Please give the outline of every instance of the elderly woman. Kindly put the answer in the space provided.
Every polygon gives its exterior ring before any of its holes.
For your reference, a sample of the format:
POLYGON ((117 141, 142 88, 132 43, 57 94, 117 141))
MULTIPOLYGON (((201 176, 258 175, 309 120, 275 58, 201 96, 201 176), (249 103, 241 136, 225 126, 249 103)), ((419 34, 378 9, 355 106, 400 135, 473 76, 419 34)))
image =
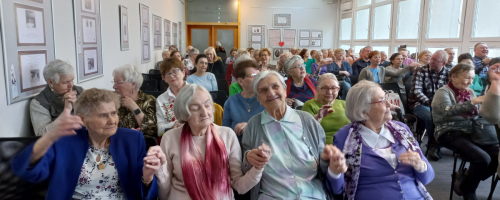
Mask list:
POLYGON ((264 48, 259 51, 259 55, 258 58, 260 59, 260 63, 259 70, 261 71, 265 71, 271 68, 276 68, 275 66, 271 66, 269 63, 271 58, 271 52, 268 48, 264 48))
POLYGON ((345 51, 339 48, 334 50, 334 55, 332 64, 328 66, 327 70, 335 75, 343 78, 343 80, 339 81, 339 85, 341 89, 341 99, 345 99, 349 90, 351 87, 351 81, 350 77, 352 74, 352 70, 351 65, 346 61, 341 60, 346 57, 345 56, 345 51))
POLYGON ((254 48, 249 47, 251 48, 247 48, 247 50, 252 58, 254 59, 254 48))
POLYGON ((285 63, 287 59, 293 56, 291 52, 284 52, 279 56, 277 64, 277 69, 274 71, 277 71, 281 76, 285 78, 285 81, 287 78, 287 74, 285 72, 285 63))
POLYGON ((308 49, 303 49, 299 54, 299 56, 303 59, 305 66, 306 72, 307 74, 311 74, 311 65, 316 62, 316 60, 312 58, 310 58, 310 55, 308 49))
MULTIPOLYGON (((397 73, 400 69, 405 68, 406 66, 403 65, 403 59, 402 55, 398 53, 394 53, 390 58, 390 65, 386 67, 385 71, 389 71, 393 73, 397 73)), ((399 87, 399 91, 400 97, 403 102, 406 102, 407 96, 406 91, 405 84, 403 80, 404 77, 410 77, 411 73, 408 73, 406 76, 402 77, 385 77, 385 82, 388 83, 397 83, 399 87)), ((408 67, 407 68, 411 69, 412 68, 408 67)))
POLYGON ((376 83, 384 83, 386 77, 392 77, 397 79, 401 79, 409 73, 410 73, 410 68, 415 68, 410 66, 411 67, 400 68, 400 69, 396 71, 390 70, 386 70, 386 68, 381 66, 379 66, 381 62, 381 55, 379 51, 374 51, 370 52, 369 57, 371 64, 367 67, 361 70, 361 71, 358 78, 360 80, 365 80, 372 81, 376 83))
POLYGON ((334 137, 333 150, 331 157, 330 168, 328 179, 332 181, 331 188, 335 194, 343 194, 345 199, 383 199, 432 199, 424 186, 432 181, 434 177, 434 172, 432 167, 423 155, 419 146, 408 127, 403 123, 392 121, 391 108, 395 108, 388 102, 388 94, 384 92, 378 84, 370 81, 360 81, 350 89, 346 101, 346 117, 353 122, 338 130, 334 137))
POLYGON ((223 64, 221 60, 219 59, 218 58, 216 53, 213 47, 208 47, 204 52, 208 60, 208 67, 206 71, 215 74, 224 74, 223 64))
POLYGON ((177 51, 173 51, 170 53, 170 57, 172 57, 176 58, 180 61, 182 61, 182 56, 180 52, 181 51, 179 51, 175 50, 177 51))
POLYGON ((170 52, 174 51, 178 51, 178 49, 176 45, 170 45, 168 49, 170 52))
POLYGON ((248 58, 238 63, 235 73, 238 83, 241 87, 242 91, 234 95, 230 96, 227 100, 224 105, 223 126, 230 127, 234 130, 238 137, 238 140, 241 142, 243 131, 245 128, 249 119, 255 115, 263 111, 264 107, 258 102, 256 97, 251 88, 251 85, 254 78, 260 71, 258 69, 258 63, 252 60, 248 56, 248 58))
POLYGON ((384 51, 380 51, 381 57, 381 63, 378 65, 381 66, 386 67, 390 65, 390 63, 391 62, 387 61, 388 57, 387 53, 384 51))
POLYGON ((431 60, 432 54, 433 53, 428 50, 424 50, 422 51, 418 54, 418 58, 421 65, 421 66, 429 64, 431 60))
POLYGON ((496 172, 498 164, 499 145, 498 141, 484 142, 480 143, 470 138, 473 133, 473 124, 471 119, 476 117, 480 106, 484 100, 485 96, 477 97, 474 91, 469 88, 475 76, 474 66, 465 64, 456 64, 449 73, 450 80, 448 84, 438 89, 432 101, 432 115, 435 126, 435 137, 439 144, 456 152, 465 157, 470 163, 467 175, 459 172, 459 176, 464 175, 455 180, 454 189, 457 194, 464 195, 464 199, 477 199, 475 192, 481 180, 485 180, 496 172))
POLYGON ((201 85, 205 87, 208 91, 218 91, 218 87, 215 75, 212 73, 207 71, 209 59, 206 55, 201 54, 199 55, 198 55, 195 61, 195 72, 186 79, 186 82, 189 83, 201 85))
POLYGON ((186 83, 184 80, 184 66, 181 62, 176 59, 166 59, 160 67, 160 71, 162 75, 162 78, 169 86, 167 90, 157 98, 156 105, 156 112, 158 131, 158 137, 162 136, 165 132, 172 128, 176 128, 181 125, 176 119, 173 109, 174 103, 179 92, 186 83))
POLYGON ((118 128, 119 119, 118 112, 120 105, 120 96, 110 91, 93 88, 83 92, 75 103, 74 113, 79 116, 71 115, 71 109, 66 107, 46 134, 25 149, 12 160, 12 169, 15 174, 30 182, 40 182, 46 179, 50 180, 48 191, 46 198, 51 200, 74 199, 157 199, 157 184, 154 175, 166 159, 159 146, 151 147, 146 155, 146 144, 143 136, 139 131, 122 128, 118 128))
MULTIPOLYGON (((241 170, 242 155, 240 146, 235 133, 230 128, 218 126, 212 123, 214 108, 211 96, 205 88, 199 85, 190 84, 183 87, 177 96, 178 100, 174 106, 174 112, 180 122, 185 125, 171 130, 164 135, 160 146, 166 157, 166 164, 161 167, 156 174, 159 190, 159 196, 161 200, 171 199, 194 200, 214 199, 227 200, 233 199, 232 187, 240 194, 246 193, 260 181, 266 162, 250 167, 244 176, 241 170)), ((269 148, 264 145, 253 151, 264 156, 268 160, 271 155, 269 148)))
POLYGON ((189 55, 188 53, 189 58, 184 59, 183 62, 185 68, 190 71, 193 70, 194 70, 195 66, 194 64, 197 56, 199 55, 199 50, 195 48, 193 48, 189 51, 189 55))
POLYGON ((338 95, 340 88, 339 83, 335 75, 330 73, 326 73, 321 76, 318 81, 317 92, 315 98, 308 101, 303 105, 302 110, 308 112, 320 123, 323 128, 325 132, 326 138, 326 144, 333 144, 333 137, 338 130, 351 122, 346 116, 345 111, 346 102, 344 100, 340 100, 336 99, 338 95))
MULTIPOLYGON (((310 199, 326 199, 326 194, 321 180, 326 180, 327 169, 331 160, 329 155, 332 147, 325 148, 325 134, 321 126, 309 113, 288 107, 285 100, 287 87, 283 78, 276 71, 262 71, 255 77, 252 83, 252 89, 260 103, 264 106, 265 110, 250 119, 244 131, 242 143, 243 155, 244 155, 242 168, 245 173, 253 167, 265 164, 268 160, 259 152, 254 151, 263 143, 268 145, 273 153, 263 172, 262 181, 251 190, 251 199, 296 199, 300 197, 310 199)), ((298 57, 298 61, 303 61, 297 56, 293 57, 298 57)))
MULTIPOLYGON (((485 87, 481 78, 478 74, 475 74, 475 77, 472 83, 469 87, 474 90, 477 96, 480 96, 482 92, 484 87, 485 87)), ((458 56, 458 63, 466 64, 474 66, 473 59, 472 55, 469 53, 465 53, 458 56)))
POLYGON ((287 88, 286 93, 287 103, 289 106, 296 105, 300 105, 309 100, 313 98, 316 94, 316 88, 317 82, 314 78, 310 78, 306 76, 305 67, 303 60, 300 56, 292 56, 286 60, 285 65, 285 70, 288 78, 286 82, 287 88))
POLYGON ((330 63, 325 63, 325 61, 331 62, 331 59, 325 58, 324 60, 323 53, 320 51, 316 51, 314 55, 316 62, 311 65, 311 74, 320 75, 327 73, 327 65, 330 63))
MULTIPOLYGON (((240 83, 238 82, 231 84, 229 88, 229 96, 235 95, 236 94, 240 92, 242 92, 242 87, 240 83)), ((238 58, 234 63, 233 61, 232 65, 237 66, 240 62, 248 60, 253 60, 250 56, 246 55, 243 55, 239 57, 238 58)), ((238 79, 236 78, 235 78, 236 80, 238 79)), ((236 71, 236 68, 235 69, 236 71)), ((235 72, 234 73, 235 75, 235 72)))
POLYGON ((260 59, 259 56, 260 50, 259 49, 255 49, 253 52, 253 59, 258 62, 260 63, 260 59))
POLYGON ((236 48, 232 48, 230 51, 230 57, 227 58, 225 62, 225 64, 230 64, 230 63, 235 61, 237 57, 237 53, 238 49, 236 48))
POLYGON ((121 127, 135 129, 140 131, 149 136, 157 137, 157 129, 156 106, 155 108, 156 100, 154 96, 147 94, 140 90, 140 88, 143 82, 143 78, 140 72, 135 69, 132 65, 124 65, 124 66, 117 68, 113 71, 114 83, 113 88, 117 94, 121 95, 121 106, 118 115, 120 119, 118 126, 121 127))
POLYGON ((164 59, 165 61, 165 59, 170 57, 170 51, 166 50, 162 52, 162 60, 157 62, 155 65, 155 68, 153 69, 158 70, 160 69, 160 66, 163 61, 164 59))
POLYGON ((40 136, 44 134, 54 125, 53 121, 60 115, 65 108, 72 110, 77 97, 83 92, 82 88, 73 84, 74 76, 74 68, 69 64, 63 61, 57 59, 52 61, 44 68, 43 73, 44 78, 47 83, 46 88, 33 98, 30 103, 30 115, 32 124, 36 135, 40 136))

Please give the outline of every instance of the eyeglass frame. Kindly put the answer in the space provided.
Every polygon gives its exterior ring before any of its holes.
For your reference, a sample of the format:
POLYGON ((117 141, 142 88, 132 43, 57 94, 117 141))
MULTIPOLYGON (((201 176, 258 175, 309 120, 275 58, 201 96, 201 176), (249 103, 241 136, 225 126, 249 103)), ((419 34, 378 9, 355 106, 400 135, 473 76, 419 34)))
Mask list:
POLYGON ((328 87, 328 88, 325 92, 325 89, 324 88, 328 86, 324 86, 319 89, 326 93, 327 92, 329 92, 331 89, 333 93, 334 92, 341 90, 340 89, 340 87, 332 87, 334 88, 328 87))
POLYGON ((165 73, 165 75, 163 76, 167 77, 169 76, 174 77, 180 73, 181 71, 181 70, 177 68, 174 68, 170 70, 170 72, 165 73), (178 71, 176 72, 174 74, 174 71, 178 71))
POLYGON ((385 95, 383 99, 379 101, 369 103, 372 104, 385 103, 389 102, 389 93, 387 92, 385 92, 385 95))
POLYGON ((113 80, 110 82, 114 84, 112 85, 120 85, 128 81, 120 81, 118 82, 113 80))
POLYGON ((301 64, 295 67, 293 67, 289 70, 287 71, 290 71, 297 68, 304 68, 305 70, 305 64, 301 64))

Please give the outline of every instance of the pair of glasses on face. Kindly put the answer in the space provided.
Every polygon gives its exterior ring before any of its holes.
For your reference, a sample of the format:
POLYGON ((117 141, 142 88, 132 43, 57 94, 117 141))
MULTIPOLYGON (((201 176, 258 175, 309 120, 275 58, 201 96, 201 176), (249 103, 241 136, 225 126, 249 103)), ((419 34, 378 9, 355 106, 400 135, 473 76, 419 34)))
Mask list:
POLYGON ((115 80, 112 81, 110 82, 116 85, 119 85, 124 83, 127 81, 113 81, 115 80))
POLYGON ((289 71, 293 70, 297 68, 300 69, 301 68, 305 68, 305 66, 306 65, 302 64, 295 67, 292 67, 289 71))
POLYGON ((442 61, 432 58, 431 57, 431 62, 435 63, 442 62, 442 61))
POLYGON ((180 71, 180 69, 175 68, 173 69, 169 72, 164 75, 166 76, 173 76, 177 75, 180 71))
POLYGON ((330 91, 334 92, 339 91, 340 87, 328 87, 325 86, 320 88, 324 93, 325 91, 325 93, 330 91))
POLYGON ((249 75, 245 75, 246 78, 253 78, 258 74, 255 73, 253 73, 249 75))
POLYGON ((371 102, 371 104, 386 103, 388 102, 389 98, 389 93, 387 92, 385 92, 385 95, 383 99, 379 101, 373 102, 371 102))

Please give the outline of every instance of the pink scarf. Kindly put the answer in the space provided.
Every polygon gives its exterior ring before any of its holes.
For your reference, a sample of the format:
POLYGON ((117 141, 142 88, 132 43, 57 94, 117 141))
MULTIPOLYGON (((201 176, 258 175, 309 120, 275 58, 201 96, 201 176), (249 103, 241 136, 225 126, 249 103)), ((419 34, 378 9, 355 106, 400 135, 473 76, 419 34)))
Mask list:
POLYGON ((205 163, 199 150, 195 145, 193 141, 190 127, 187 122, 183 127, 181 135, 181 160, 182 172, 185 186, 191 199, 196 200, 207 200, 230 199, 232 195, 232 189, 228 178, 229 168, 228 158, 224 142, 220 138, 212 123, 207 129, 206 136, 206 140, 205 163))
MULTIPOLYGON (((462 91, 461 91, 455 87, 454 86, 450 80, 449 83, 446 85, 451 88, 455 94, 456 102, 458 103, 462 103, 468 101, 472 100, 471 99, 469 91, 467 89, 462 91)), ((478 113, 478 109, 476 106, 475 109, 461 114, 462 117, 467 119, 467 118, 476 116, 478 113)))

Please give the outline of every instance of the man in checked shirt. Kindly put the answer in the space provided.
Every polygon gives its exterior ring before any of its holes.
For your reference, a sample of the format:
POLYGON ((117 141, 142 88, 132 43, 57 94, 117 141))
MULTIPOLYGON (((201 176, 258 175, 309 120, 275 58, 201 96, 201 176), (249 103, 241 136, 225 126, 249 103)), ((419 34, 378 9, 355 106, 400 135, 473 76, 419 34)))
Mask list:
POLYGON ((425 125, 426 133, 428 136, 428 151, 427 158, 437 161, 441 158, 440 147, 435 140, 433 123, 430 110, 430 106, 435 93, 439 88, 447 84, 449 80, 449 68, 444 67, 448 60, 448 54, 443 50, 438 50, 432 55, 430 63, 419 68, 417 68, 412 78, 412 86, 408 100, 410 108, 415 116, 424 121, 425 125))

